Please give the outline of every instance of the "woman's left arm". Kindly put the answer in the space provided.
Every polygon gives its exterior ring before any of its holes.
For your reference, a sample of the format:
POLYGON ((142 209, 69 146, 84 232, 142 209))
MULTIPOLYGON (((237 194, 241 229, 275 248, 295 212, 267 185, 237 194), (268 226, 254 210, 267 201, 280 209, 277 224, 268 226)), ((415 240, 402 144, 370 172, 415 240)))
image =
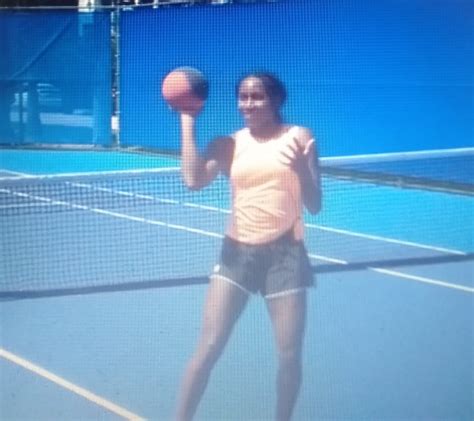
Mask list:
POLYGON ((311 131, 305 128, 299 130, 297 142, 302 155, 300 159, 297 159, 297 171, 299 176, 302 189, 302 196, 304 205, 311 214, 316 214, 321 210, 322 202, 322 198, 321 177, 317 147, 315 139, 311 131))
POLYGON ((282 164, 290 166, 298 175, 301 186, 303 203, 310 213, 315 214, 319 212, 321 208, 322 200, 321 177, 316 143, 311 131, 307 128, 299 127, 297 133, 286 142, 282 144, 279 155, 279 159, 282 164))

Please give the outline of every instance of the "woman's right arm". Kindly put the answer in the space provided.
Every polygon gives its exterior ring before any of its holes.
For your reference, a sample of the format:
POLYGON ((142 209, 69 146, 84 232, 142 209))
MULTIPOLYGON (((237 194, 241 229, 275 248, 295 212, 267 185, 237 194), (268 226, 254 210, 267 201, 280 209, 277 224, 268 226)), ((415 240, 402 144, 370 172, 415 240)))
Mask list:
MULTIPOLYGON (((195 126, 196 116, 189 114, 183 113, 180 115, 181 121, 181 138, 182 142, 181 147, 181 157, 182 161, 181 166, 181 170, 184 181, 188 188, 195 190, 201 189, 211 183, 222 169, 225 157, 222 148, 216 147, 219 143, 219 139, 216 139, 209 147, 205 157, 201 156, 196 145, 195 132, 195 126)), ((220 142, 221 146, 224 143, 220 142)))

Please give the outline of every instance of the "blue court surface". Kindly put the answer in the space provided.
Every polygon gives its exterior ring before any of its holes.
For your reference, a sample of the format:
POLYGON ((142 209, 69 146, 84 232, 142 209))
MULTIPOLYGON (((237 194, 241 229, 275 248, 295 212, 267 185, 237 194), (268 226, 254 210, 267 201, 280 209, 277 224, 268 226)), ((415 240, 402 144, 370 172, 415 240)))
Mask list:
MULTIPOLYGON (((197 193, 185 190, 176 171, 155 169, 180 166, 173 158, 114 152, 0 151, 0 225, 3 263, 0 267, 1 314, 2 326, 0 360, 2 383, 1 419, 10 420, 99 420, 131 419, 172 420, 181 375, 199 334, 207 276, 215 263, 228 215, 228 189, 224 179, 197 193), (63 174, 59 179, 30 177, 43 174, 63 174), (83 180, 63 176, 85 172, 83 180)), ((317 287, 310 289, 307 332, 304 354, 304 381, 293 420, 474 420, 473 395, 473 195, 393 187, 324 177, 324 206, 320 216, 305 215, 306 243, 316 273, 317 287)), ((276 358, 270 322, 262 298, 254 297, 239 321, 224 354, 215 369, 195 419, 204 421, 245 420, 272 420, 275 401, 276 358)))

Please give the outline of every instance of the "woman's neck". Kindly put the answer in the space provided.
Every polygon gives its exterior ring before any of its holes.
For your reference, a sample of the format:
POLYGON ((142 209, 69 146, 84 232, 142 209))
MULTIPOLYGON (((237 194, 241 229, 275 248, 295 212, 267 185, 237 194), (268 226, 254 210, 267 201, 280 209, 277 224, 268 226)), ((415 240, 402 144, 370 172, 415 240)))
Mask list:
POLYGON ((249 128, 251 134, 256 140, 261 141, 266 141, 275 138, 279 137, 286 129, 285 125, 279 122, 277 122, 272 124, 261 127, 255 128, 249 128))

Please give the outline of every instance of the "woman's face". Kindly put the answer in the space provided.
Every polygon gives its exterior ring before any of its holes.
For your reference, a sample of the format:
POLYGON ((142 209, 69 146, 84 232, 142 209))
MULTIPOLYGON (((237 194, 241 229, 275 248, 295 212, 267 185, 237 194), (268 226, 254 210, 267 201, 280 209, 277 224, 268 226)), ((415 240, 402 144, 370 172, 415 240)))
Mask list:
POLYGON ((255 77, 248 77, 241 82, 238 93, 238 108, 243 117, 246 126, 252 129, 259 129, 276 123, 278 120, 276 107, 271 98, 267 93, 261 80, 255 77))

